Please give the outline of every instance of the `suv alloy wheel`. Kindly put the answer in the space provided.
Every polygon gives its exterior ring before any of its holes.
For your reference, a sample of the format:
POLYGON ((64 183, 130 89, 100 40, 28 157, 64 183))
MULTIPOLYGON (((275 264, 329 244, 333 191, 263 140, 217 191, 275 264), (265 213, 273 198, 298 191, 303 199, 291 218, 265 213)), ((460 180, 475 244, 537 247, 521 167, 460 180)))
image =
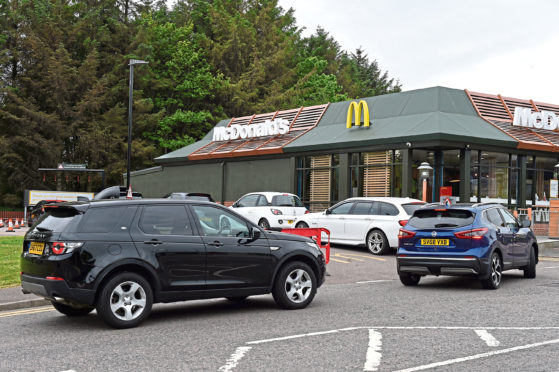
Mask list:
POLYGON ((288 309, 303 309, 312 301, 316 293, 317 285, 314 272, 304 262, 291 262, 284 265, 277 276, 273 291, 273 295, 274 299, 279 306, 288 309))
POLYGON ((489 263, 489 278, 482 280, 482 284, 484 288, 489 289, 497 289, 501 283, 502 273, 502 262, 500 257, 497 252, 492 252, 491 259, 489 263))
POLYGON ((141 276, 135 273, 127 272, 123 272, 110 279, 103 287, 100 293, 97 303, 97 311, 106 323, 116 328, 130 328, 139 325, 150 313, 153 301, 152 289, 147 281, 141 276))

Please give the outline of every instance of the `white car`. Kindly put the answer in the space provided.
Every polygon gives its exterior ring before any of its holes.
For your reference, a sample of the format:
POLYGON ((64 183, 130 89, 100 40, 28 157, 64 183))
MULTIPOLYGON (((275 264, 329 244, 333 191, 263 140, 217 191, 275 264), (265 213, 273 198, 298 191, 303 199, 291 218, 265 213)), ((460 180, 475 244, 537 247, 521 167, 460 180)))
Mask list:
POLYGON ((332 243, 357 246, 364 244, 372 254, 379 255, 387 253, 391 248, 398 248, 398 233, 400 228, 405 225, 412 213, 426 203, 422 201, 410 198, 388 197, 357 197, 344 200, 320 213, 310 213, 300 217, 296 224, 296 228, 315 227, 327 228, 330 232, 330 239, 332 243))
POLYGON ((247 194, 242 197, 230 207, 235 211, 259 226, 266 229, 280 230, 284 228, 292 228, 294 227, 298 217, 308 212, 302 202, 297 195, 288 193, 270 192, 257 192, 247 194))

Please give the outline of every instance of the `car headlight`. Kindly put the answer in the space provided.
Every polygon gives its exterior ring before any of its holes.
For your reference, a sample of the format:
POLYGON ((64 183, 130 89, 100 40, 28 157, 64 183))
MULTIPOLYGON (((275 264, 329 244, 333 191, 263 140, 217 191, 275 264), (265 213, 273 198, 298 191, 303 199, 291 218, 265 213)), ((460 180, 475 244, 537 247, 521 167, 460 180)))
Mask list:
POLYGON ((309 246, 314 248, 320 252, 321 252, 321 251, 317 244, 315 243, 317 242, 306 242, 309 246))

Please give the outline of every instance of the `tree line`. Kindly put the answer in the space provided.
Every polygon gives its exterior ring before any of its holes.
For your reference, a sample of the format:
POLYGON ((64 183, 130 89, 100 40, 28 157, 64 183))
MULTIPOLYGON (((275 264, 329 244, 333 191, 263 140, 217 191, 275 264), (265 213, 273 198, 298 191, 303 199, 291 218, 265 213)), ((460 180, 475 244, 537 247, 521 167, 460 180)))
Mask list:
POLYGON ((100 191, 100 178, 70 173, 55 180, 56 173, 40 173, 37 168, 52 168, 61 163, 84 164, 93 169, 105 169, 109 185, 122 184, 122 173, 126 170, 129 58, 141 59, 150 63, 135 68, 132 170, 154 166, 153 158, 199 140, 221 119, 401 91, 401 85, 360 49, 353 52, 346 52, 325 29, 319 28, 310 36, 303 37, 292 9, 282 9, 276 0, 179 0, 170 7, 162 0, 0 0, 0 205, 21 206, 24 189, 63 189, 81 191, 100 191))

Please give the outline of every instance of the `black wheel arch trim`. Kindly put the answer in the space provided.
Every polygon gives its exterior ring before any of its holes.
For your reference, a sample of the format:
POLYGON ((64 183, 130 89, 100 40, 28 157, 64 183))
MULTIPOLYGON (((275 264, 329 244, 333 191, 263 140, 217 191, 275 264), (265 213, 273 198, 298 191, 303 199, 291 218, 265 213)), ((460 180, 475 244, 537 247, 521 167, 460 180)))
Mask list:
POLYGON ((128 271, 143 275, 142 271, 146 271, 149 273, 150 277, 146 279, 152 287, 154 298, 154 302, 162 288, 155 269, 141 260, 132 258, 129 258, 113 263, 102 270, 95 279, 94 289, 97 295, 98 290, 101 284, 105 282, 112 274, 119 272, 128 271), (132 270, 135 267, 139 268, 140 272, 132 270))
POLYGON ((295 251, 297 252, 292 252, 281 259, 277 264, 273 274, 271 282, 269 286, 268 290, 271 291, 273 287, 280 269, 289 261, 297 261, 297 258, 305 257, 302 261, 302 262, 309 265, 313 271, 318 282, 320 283, 321 275, 320 268, 316 257, 309 253, 304 251, 295 251))

